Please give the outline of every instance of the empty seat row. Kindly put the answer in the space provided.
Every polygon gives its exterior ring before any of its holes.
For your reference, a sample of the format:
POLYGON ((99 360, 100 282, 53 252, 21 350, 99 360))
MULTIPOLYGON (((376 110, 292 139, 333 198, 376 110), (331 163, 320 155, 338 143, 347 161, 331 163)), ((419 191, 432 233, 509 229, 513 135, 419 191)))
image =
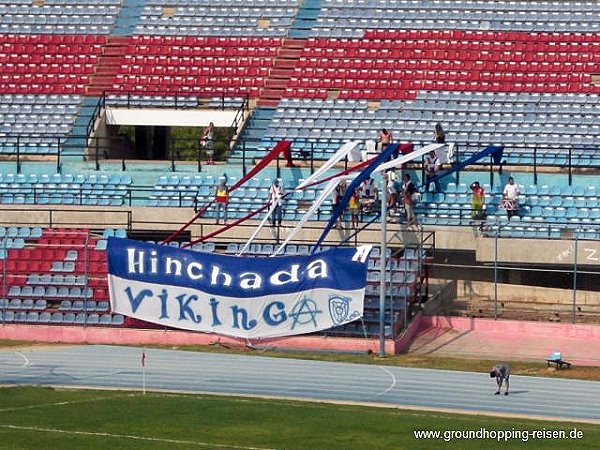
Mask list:
POLYGON ((47 301, 44 299, 22 299, 14 298, 10 299, 4 298, 0 300, 0 309, 25 310, 45 310, 47 306, 47 301))
POLYGON ((43 285, 47 286, 51 285, 62 286, 78 286, 82 287, 86 285, 88 281, 84 275, 76 275, 70 274, 66 275, 56 274, 43 274, 31 273, 28 277, 27 284, 32 286, 39 285, 43 285))
POLYGON ((101 312, 105 312, 109 310, 109 301, 77 300, 73 301, 67 300, 61 300, 59 307, 59 311, 85 311, 90 312, 94 311, 101 312))
POLYGON ((0 311, 0 319, 6 323, 26 323, 35 324, 40 323, 47 324, 90 325, 113 326, 120 326, 124 324, 124 316, 117 314, 104 314, 100 315, 96 313, 87 314, 85 313, 71 313, 31 312, 16 312, 10 311, 0 311))
POLYGON ((8 227, 0 226, 0 238, 8 237, 9 238, 17 238, 30 239, 28 238, 36 239, 41 237, 43 233, 42 227, 30 227, 26 226, 18 227, 8 227))
POLYGON ((11 286, 8 293, 8 297, 24 297, 47 298, 93 298, 94 290, 90 288, 59 286, 40 286, 42 285, 30 286, 26 285, 24 286, 11 286))
POLYGON ((48 184, 61 185, 65 184, 70 185, 106 185, 110 186, 127 185, 133 183, 130 175, 120 175, 116 174, 110 175, 100 174, 102 175, 90 174, 86 175, 80 174, 63 174, 59 173, 49 174, 34 174, 36 173, 26 174, 20 173, 16 174, 8 172, 0 174, 0 184, 48 184))
POLYGON ((61 194, 58 193, 49 195, 40 194, 36 195, 20 194, 4 194, 0 195, 0 203, 7 204, 19 204, 23 205, 27 204, 50 205, 78 205, 101 206, 121 206, 125 204, 124 194, 117 196, 110 196, 90 194, 90 195, 75 196, 72 194, 61 194))

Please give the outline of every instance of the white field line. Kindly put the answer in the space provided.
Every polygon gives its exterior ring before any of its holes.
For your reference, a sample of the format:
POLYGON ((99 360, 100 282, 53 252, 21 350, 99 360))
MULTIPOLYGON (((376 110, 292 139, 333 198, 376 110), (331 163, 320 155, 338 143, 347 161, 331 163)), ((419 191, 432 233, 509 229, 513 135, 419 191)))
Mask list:
POLYGON ((391 371, 386 368, 382 366, 379 367, 390 376, 392 381, 389 387, 376 395, 379 396, 383 395, 387 393, 393 389, 397 383, 397 380, 395 376, 391 371))
POLYGON ((0 428, 15 430, 29 431, 49 433, 57 433, 71 435, 93 436, 142 441, 155 442, 169 444, 193 445, 202 447, 230 449, 247 450, 276 450, 276 449, 257 447, 222 444, 174 439, 158 438, 144 436, 117 434, 102 432, 94 432, 71 430, 66 430, 51 428, 24 426, 5 424, 0 424, 0 428))
POLYGON ((24 410, 41 408, 55 406, 60 406, 67 405, 88 403, 106 400, 117 399, 123 397, 134 397, 140 394, 132 393, 134 394, 119 395, 107 397, 99 397, 82 400, 65 401, 50 403, 30 405, 16 407, 2 408, 0 409, 0 413, 3 412, 17 411, 24 410))
POLYGON ((21 368, 24 368, 30 365, 30 361, 28 357, 27 359, 27 356, 20 352, 16 351, 13 352, 25 360, 21 368))

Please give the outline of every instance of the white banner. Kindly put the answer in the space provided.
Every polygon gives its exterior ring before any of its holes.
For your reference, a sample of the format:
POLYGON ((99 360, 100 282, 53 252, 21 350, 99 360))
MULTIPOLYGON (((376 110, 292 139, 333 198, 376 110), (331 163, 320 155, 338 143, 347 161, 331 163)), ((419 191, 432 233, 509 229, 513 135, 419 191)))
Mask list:
POLYGON ((112 311, 145 321, 175 328, 220 334, 244 338, 263 338, 310 333, 345 324, 362 317, 363 313, 369 247, 335 249, 309 256, 287 256, 274 258, 238 257, 197 252, 125 239, 109 238, 108 246, 109 274, 109 289, 112 311))

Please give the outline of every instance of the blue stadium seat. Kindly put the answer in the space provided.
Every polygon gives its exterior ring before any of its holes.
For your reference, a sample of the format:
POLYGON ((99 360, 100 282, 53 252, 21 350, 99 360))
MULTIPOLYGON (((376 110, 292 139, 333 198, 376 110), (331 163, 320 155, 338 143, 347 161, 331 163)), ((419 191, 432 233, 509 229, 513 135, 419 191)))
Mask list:
POLYGON ((52 315, 50 312, 41 312, 39 315, 38 322, 41 323, 50 323, 52 315))
POLYGON ((61 313, 52 313, 52 315, 50 319, 50 323, 55 324, 61 324, 63 321, 63 314, 61 313))

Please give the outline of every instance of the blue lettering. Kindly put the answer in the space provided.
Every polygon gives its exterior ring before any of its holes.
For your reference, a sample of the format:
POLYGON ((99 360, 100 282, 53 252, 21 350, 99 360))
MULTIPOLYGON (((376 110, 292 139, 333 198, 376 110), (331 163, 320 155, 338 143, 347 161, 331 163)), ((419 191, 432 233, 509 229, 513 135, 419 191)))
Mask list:
POLYGON ((215 298, 211 298, 209 302, 211 309, 213 321, 212 323, 212 327, 222 325, 221 321, 219 320, 217 312, 219 303, 215 298))
POLYGON ((287 316, 284 309, 285 305, 283 302, 275 301, 268 304, 265 308, 263 312, 263 319, 265 320, 266 324, 273 327, 279 325, 287 319, 287 316), (273 307, 277 308, 279 311, 272 314, 271 311, 273 307))
POLYGON ((160 295, 158 296, 161 302, 161 314, 159 318, 160 319, 167 319, 169 318, 167 308, 167 304, 168 294, 166 290, 167 289, 163 289, 160 295))
POLYGON ((178 300, 180 309, 179 320, 185 320, 189 319, 196 323, 200 323, 202 319, 200 315, 195 314, 195 313, 189 304, 193 301, 197 301, 199 297, 195 295, 191 295, 185 300, 186 294, 181 294, 175 298, 178 300))
POLYGON ((134 299, 131 289, 131 287, 128 287, 124 290, 130 302, 133 314, 135 313, 139 307, 146 297, 151 297, 154 295, 152 290, 146 289, 142 290, 134 299))
POLYGON ((232 327, 238 329, 240 328, 238 320, 238 315, 241 314, 242 327, 246 330, 252 329, 257 325, 257 321, 253 319, 248 322, 248 315, 247 310, 236 305, 231 306, 233 316, 233 323, 232 327))

